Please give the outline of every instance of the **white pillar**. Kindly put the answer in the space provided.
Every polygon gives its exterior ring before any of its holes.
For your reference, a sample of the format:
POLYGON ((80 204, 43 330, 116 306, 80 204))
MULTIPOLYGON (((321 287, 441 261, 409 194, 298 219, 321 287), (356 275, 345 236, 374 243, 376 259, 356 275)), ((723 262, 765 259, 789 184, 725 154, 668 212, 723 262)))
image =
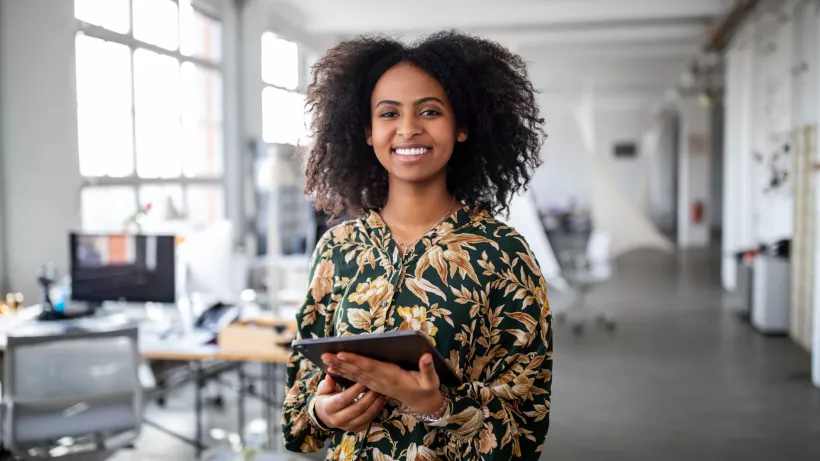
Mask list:
POLYGON ((679 103, 680 121, 678 213, 678 244, 680 248, 708 246, 710 238, 709 212, 710 208, 710 166, 711 162, 710 121, 710 111, 708 107, 701 105, 696 97, 685 97, 679 103), (695 219, 695 207, 700 207, 700 220, 695 219))
POLYGON ((0 0, 0 124, 0 151, 7 180, 0 185, 0 200, 4 200, 6 252, 3 256, 9 288, 24 293, 29 300, 36 300, 39 291, 36 280, 37 267, 44 263, 53 262, 63 275, 67 271, 69 256, 68 233, 80 225, 79 200, 80 178, 77 130, 77 102, 75 90, 75 35, 77 31, 72 1, 30 0, 0 0))

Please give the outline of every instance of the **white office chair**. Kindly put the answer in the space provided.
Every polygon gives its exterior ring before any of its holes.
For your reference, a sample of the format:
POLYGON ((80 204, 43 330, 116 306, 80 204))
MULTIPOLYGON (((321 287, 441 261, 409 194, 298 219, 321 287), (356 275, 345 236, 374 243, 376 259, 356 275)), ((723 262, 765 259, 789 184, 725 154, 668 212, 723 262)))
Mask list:
POLYGON ((18 458, 28 460, 60 459, 69 460, 102 460, 132 443, 139 435, 142 418, 142 389, 138 377, 137 327, 130 327, 101 331, 93 331, 68 326, 57 335, 50 326, 43 335, 9 336, 3 364, 3 406, 2 437, 4 446, 18 458))
POLYGON ((563 274, 573 292, 577 295, 568 309, 556 314, 556 320, 562 323, 567 321, 570 315, 574 316, 572 327, 574 334, 580 335, 588 318, 593 315, 598 323, 610 332, 614 331, 616 325, 614 320, 604 312, 590 312, 586 305, 586 297, 595 287, 605 283, 613 277, 613 267, 611 263, 611 254, 612 238, 610 234, 602 231, 594 230, 589 239, 584 253, 566 261, 563 274))

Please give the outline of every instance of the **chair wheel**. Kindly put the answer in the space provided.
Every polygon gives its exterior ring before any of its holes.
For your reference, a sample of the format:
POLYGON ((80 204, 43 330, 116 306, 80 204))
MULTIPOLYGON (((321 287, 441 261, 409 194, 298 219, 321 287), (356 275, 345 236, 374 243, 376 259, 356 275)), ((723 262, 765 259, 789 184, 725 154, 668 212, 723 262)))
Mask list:
POLYGON ((577 324, 579 325, 575 325, 572 327, 572 331, 574 335, 579 336, 583 333, 583 325, 581 324, 577 324))
POLYGON ((605 327, 607 332, 611 333, 615 331, 616 327, 616 325, 614 321, 613 321, 610 320, 605 322, 605 327))
POLYGON ((166 407, 167 401, 165 397, 160 397, 156 399, 156 402, 159 407, 164 408, 166 407))

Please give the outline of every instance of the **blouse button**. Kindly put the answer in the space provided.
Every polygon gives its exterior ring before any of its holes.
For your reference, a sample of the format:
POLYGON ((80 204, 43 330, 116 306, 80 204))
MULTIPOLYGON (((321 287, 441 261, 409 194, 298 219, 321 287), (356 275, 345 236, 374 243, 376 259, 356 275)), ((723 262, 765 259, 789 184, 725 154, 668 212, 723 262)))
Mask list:
POLYGON ((386 308, 387 307, 389 303, 386 301, 385 301, 382 303, 382 307, 386 308))

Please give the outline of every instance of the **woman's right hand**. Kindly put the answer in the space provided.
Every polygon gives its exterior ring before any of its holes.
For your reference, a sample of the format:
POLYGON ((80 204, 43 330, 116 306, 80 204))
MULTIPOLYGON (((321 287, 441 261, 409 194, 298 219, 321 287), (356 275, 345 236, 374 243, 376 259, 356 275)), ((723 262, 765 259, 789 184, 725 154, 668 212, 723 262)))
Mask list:
POLYGON ((386 403, 386 398, 380 394, 368 390, 358 383, 343 391, 330 376, 326 376, 317 389, 317 396, 314 408, 316 417, 330 429, 341 429, 348 432, 359 432, 367 430, 369 424, 378 414, 386 403), (362 393, 362 397, 354 401, 362 393))

